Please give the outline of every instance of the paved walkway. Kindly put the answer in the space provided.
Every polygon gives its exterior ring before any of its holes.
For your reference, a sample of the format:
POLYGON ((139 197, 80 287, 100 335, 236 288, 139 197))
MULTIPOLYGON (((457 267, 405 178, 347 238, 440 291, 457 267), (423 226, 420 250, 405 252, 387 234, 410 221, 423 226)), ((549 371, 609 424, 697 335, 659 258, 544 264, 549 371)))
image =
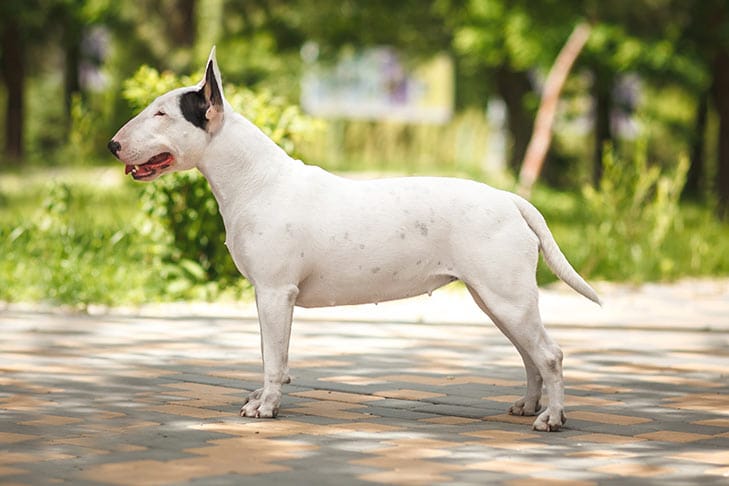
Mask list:
POLYGON ((667 287, 653 286, 640 289, 606 286, 599 288, 606 303, 602 310, 560 289, 543 292, 542 306, 552 334, 565 350, 568 423, 563 432, 548 434, 531 432, 531 420, 504 414, 510 403, 522 393, 524 376, 517 353, 457 290, 436 292, 433 298, 358 308, 297 312, 291 351, 293 384, 286 386, 280 417, 274 420, 243 419, 236 415, 244 392, 258 386, 260 373, 258 329, 250 306, 162 306, 131 310, 92 309, 92 315, 71 315, 37 307, 5 306, 0 312, 0 484, 289 484, 526 484, 727 484, 729 480, 729 282, 698 282, 667 287))

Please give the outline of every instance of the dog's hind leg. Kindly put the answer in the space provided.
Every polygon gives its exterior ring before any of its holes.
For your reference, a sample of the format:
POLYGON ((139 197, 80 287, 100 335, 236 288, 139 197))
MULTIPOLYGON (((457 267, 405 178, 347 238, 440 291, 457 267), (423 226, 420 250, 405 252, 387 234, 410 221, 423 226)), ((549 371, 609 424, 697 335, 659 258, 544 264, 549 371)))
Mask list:
POLYGON ((249 394, 240 412, 240 416, 267 418, 275 417, 278 413, 281 397, 281 384, 289 382, 288 363, 288 355, 293 309, 298 293, 298 287, 291 285, 280 288, 256 288, 256 301, 259 317, 264 374, 264 383, 263 387, 249 394))
POLYGON ((491 248, 473 251, 473 244, 469 255, 464 248, 456 248, 456 253, 465 256, 458 266, 466 270, 460 278, 468 287, 476 302, 514 345, 523 359, 527 377, 527 391, 524 397, 515 402, 509 412, 516 415, 530 415, 539 414, 533 425, 535 430, 548 431, 558 431, 566 420, 563 411, 564 395, 562 369, 562 352, 547 334, 541 320, 538 304, 538 289, 535 276, 539 249, 537 238, 530 232, 524 234, 520 226, 504 227, 501 232, 494 234, 488 243, 491 248), (548 403, 546 409, 540 410, 541 391, 545 392, 548 403), (494 253, 502 254, 502 258, 492 258, 494 253))
POLYGON ((517 400, 509 409, 509 413, 513 415, 526 416, 532 416, 537 414, 541 408, 540 400, 542 395, 543 379, 538 369, 527 352, 505 327, 501 326, 489 310, 477 292, 472 287, 468 286, 467 287, 478 307, 493 320, 503 333, 512 343, 519 353, 523 361, 525 367, 527 382, 527 390, 525 396, 517 400))
POLYGON ((539 394, 536 390, 543 382, 549 403, 545 410, 534 420, 533 429, 541 431, 558 431, 566 421, 564 410, 564 388, 562 370, 562 351, 547 334, 539 315, 537 290, 535 282, 528 286, 515 286, 513 293, 501 286, 496 292, 485 286, 480 287, 467 282, 472 291, 476 293, 487 312, 502 332, 511 340, 522 355, 527 369, 528 389, 522 405, 522 400, 517 401, 511 409, 511 413, 530 412, 533 406, 536 412, 539 394), (537 379, 536 374, 540 375, 542 380, 537 379))

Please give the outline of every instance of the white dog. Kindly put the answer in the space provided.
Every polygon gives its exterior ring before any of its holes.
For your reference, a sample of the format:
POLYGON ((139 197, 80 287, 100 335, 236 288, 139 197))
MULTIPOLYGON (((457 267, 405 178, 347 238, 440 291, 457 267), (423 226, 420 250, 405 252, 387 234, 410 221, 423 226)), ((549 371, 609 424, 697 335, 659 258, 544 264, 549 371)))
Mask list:
POLYGON ((239 414, 249 417, 276 417, 279 408, 282 384, 289 382, 288 355, 293 306, 312 307, 370 303, 403 298, 430 292, 456 279, 464 282, 475 301, 514 345, 523 359, 527 376, 527 393, 509 409, 513 415, 538 415, 533 429, 544 431, 558 431, 565 421, 561 350, 547 334, 540 319, 535 271, 540 250, 553 272, 583 296, 600 303, 595 291, 575 272, 556 244, 541 214, 523 198, 473 181, 449 178, 421 177, 358 181, 348 180, 293 159, 226 102, 213 47, 203 79, 197 86, 177 89, 160 96, 121 129, 109 143, 109 150, 126 165, 126 172, 137 180, 150 181, 167 172, 198 168, 209 182, 225 223, 227 245, 238 269, 254 285, 261 332, 264 375, 263 387, 249 394, 239 414), (543 385, 549 404, 542 412, 540 402, 543 385))

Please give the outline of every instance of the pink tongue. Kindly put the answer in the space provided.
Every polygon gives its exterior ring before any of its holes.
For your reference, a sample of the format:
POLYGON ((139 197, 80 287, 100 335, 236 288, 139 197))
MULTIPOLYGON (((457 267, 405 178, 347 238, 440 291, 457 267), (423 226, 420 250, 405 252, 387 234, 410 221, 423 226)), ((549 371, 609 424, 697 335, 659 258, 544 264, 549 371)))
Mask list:
POLYGON ((155 167, 151 167, 143 165, 138 167, 135 173, 136 178, 137 177, 145 177, 156 172, 156 165, 155 167))
POLYGON ((168 152, 154 157, 144 164, 136 166, 132 165, 125 165, 125 175, 132 173, 136 177, 145 177, 155 173, 158 168, 167 168, 172 162, 173 158, 168 152))

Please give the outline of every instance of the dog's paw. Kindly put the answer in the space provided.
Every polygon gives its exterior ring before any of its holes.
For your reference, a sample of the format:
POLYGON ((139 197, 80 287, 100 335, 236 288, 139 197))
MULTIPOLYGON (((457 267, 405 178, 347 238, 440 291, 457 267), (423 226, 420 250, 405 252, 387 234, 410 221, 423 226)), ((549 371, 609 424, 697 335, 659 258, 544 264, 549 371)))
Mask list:
POLYGON ((240 410, 240 417, 268 418, 273 418, 277 416, 279 409, 281 395, 280 392, 267 392, 263 387, 249 394, 240 410))
POLYGON ((566 417, 562 409, 554 410, 548 408, 546 411, 539 415, 533 424, 533 431, 554 432, 559 431, 566 422, 566 417))
POLYGON ((509 409, 508 414, 518 416, 533 416, 537 414, 541 409, 541 405, 538 399, 534 400, 529 400, 525 397, 516 401, 509 409))

